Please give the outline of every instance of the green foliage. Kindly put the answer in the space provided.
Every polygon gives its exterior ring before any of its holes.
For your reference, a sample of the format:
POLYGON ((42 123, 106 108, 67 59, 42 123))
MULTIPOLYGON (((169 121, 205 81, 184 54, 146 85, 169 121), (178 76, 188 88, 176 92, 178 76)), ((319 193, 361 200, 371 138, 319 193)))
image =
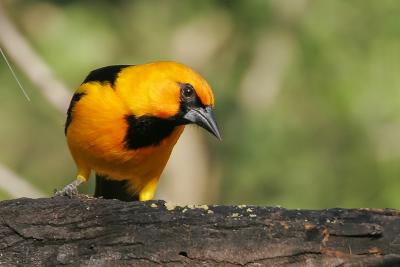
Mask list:
MULTIPOLYGON (((209 143, 216 167, 221 168, 220 202, 227 203, 275 204, 293 208, 352 207, 400 207, 400 141, 400 37, 399 2, 390 0, 376 1, 370 0, 304 1, 304 6, 290 6, 288 1, 98 1, 94 6, 92 1, 25 1, 19 0, 7 6, 20 28, 41 55, 54 70, 72 89, 77 86, 89 70, 103 65, 145 62, 162 59, 181 59, 176 51, 176 40, 183 28, 221 18, 222 22, 214 26, 227 36, 207 62, 196 66, 210 81, 217 96, 217 111, 224 138, 223 143, 209 143), (249 73, 261 57, 261 64, 273 63, 274 58, 263 58, 263 51, 268 55, 277 55, 277 64, 288 57, 283 69, 265 67, 265 77, 271 72, 279 71, 276 94, 266 103, 257 95, 274 87, 265 83, 264 77, 250 81, 258 87, 253 95, 245 86, 249 73), (268 45, 271 41, 283 37, 282 41, 275 45, 268 45)), ((56 188, 71 180, 74 170, 63 136, 63 117, 55 112, 27 81, 23 81, 32 99, 31 104, 25 101, 4 63, 0 61, 0 78, 2 82, 0 125, 0 160, 49 194, 56 188)), ((203 45, 184 38, 186 46, 203 45)), ((208 35, 203 31, 194 35, 208 35)), ((196 54, 197 46, 191 49, 196 54)))

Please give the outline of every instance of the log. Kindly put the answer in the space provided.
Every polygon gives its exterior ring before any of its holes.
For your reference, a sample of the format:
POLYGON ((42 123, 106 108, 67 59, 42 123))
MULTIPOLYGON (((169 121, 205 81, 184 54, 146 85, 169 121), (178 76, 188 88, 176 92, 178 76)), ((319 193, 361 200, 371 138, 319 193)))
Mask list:
POLYGON ((125 202, 80 196, 71 198, 59 197, 36 199, 24 198, 0 202, 0 266, 163 266, 400 266, 400 211, 387 209, 343 209, 309 210, 288 210, 280 207, 232 206, 207 205, 197 206, 178 206, 163 201, 125 202))

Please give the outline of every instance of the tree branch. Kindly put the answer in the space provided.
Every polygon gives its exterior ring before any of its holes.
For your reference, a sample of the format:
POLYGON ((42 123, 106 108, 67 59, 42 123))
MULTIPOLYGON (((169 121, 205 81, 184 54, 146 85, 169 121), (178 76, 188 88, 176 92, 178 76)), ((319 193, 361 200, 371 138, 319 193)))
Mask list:
POLYGON ((348 209, 333 209, 317 211, 248 206, 189 206, 181 207, 160 201, 138 202, 126 202, 82 197, 76 198, 57 197, 49 199, 19 199, 0 202, 0 265, 51 266, 59 265, 108 266, 132 265, 141 266, 161 265, 166 266, 222 266, 393 266, 400 266, 400 212, 392 210, 348 209))

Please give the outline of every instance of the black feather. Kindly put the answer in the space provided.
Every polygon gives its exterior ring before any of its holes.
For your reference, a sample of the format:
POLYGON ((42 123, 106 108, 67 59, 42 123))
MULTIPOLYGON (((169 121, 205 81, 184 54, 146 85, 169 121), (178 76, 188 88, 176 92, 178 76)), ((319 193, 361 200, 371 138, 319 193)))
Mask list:
POLYGON ((133 115, 129 115, 125 117, 125 118, 128 125, 128 129, 125 138, 125 145, 127 149, 136 149, 149 146, 155 146, 159 144, 162 140, 170 135, 178 124, 175 119, 164 119, 150 116, 146 116, 136 117, 133 115))
POLYGON ((128 181, 125 180, 119 181, 109 179, 105 176, 100 175, 96 173, 96 185, 94 197, 102 197, 106 199, 118 199, 122 201, 138 201, 140 197, 136 194, 129 194, 127 191, 128 181))
POLYGON ((72 98, 70 102, 69 109, 68 107, 67 113, 67 117, 65 125, 65 128, 64 131, 66 135, 68 127, 69 126, 72 120, 72 115, 73 109, 76 104, 85 94, 86 93, 75 93, 72 98))
POLYGON ((121 70, 124 68, 131 66, 132 65, 111 65, 113 66, 108 66, 97 69, 90 72, 83 82, 84 83, 91 82, 110 83, 111 86, 113 86, 121 70))
POLYGON ((199 107, 205 107, 191 85, 186 83, 187 84, 179 84, 181 88, 180 110, 173 116, 169 118, 160 118, 153 116, 143 116, 137 117, 133 115, 127 115, 125 118, 128 124, 128 129, 125 138, 125 144, 127 149, 136 149, 148 146, 157 146, 164 139, 170 136, 176 126, 190 123, 182 118, 190 108, 199 107), (192 97, 188 98, 182 95, 184 90, 189 87, 192 88, 194 92, 192 97))

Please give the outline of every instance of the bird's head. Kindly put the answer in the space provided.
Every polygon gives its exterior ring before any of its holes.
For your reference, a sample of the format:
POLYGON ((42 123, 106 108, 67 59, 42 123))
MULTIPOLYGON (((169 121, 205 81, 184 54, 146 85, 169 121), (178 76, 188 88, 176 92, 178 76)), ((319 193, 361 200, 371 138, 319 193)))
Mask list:
POLYGON ((213 113, 214 103, 214 97, 210 86, 204 78, 199 74, 190 68, 182 64, 169 61, 164 61, 133 66, 122 69, 118 76, 115 86, 116 91, 127 105, 133 115, 137 117, 146 116, 150 116, 173 121, 181 125, 194 123, 205 129, 221 140, 221 136, 213 113))

